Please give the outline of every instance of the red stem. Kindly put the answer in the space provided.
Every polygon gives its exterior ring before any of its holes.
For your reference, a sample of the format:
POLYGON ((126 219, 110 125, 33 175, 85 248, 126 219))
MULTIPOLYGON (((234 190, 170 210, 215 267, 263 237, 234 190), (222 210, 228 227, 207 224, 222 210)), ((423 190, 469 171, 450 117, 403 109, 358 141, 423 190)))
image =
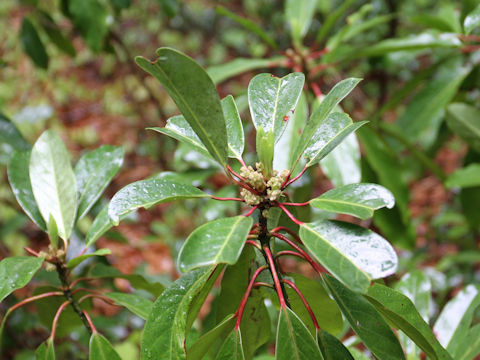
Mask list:
POLYGON ((285 251, 281 251, 276 254, 276 258, 281 257, 279 256, 284 256, 289 255, 299 257, 305 260, 306 260, 305 256, 297 252, 290 250, 283 250, 285 251))
POLYGON ((253 287, 258 287, 262 286, 266 287, 273 288, 273 286, 271 284, 263 282, 255 282, 253 285, 253 287))
POLYGON ((309 201, 302 203, 283 202, 282 204, 286 206, 304 206, 309 205, 309 201))
POLYGON ((243 216, 247 217, 251 215, 252 215, 252 214, 258 207, 258 205, 257 205, 253 207, 243 216))
POLYGON ((302 242, 298 235, 295 232, 288 228, 286 227, 280 226, 275 228, 270 232, 273 233, 279 233, 279 231, 283 231, 286 232, 294 238, 298 243, 302 244, 302 242))
POLYGON ((24 247, 25 251, 26 251, 32 255, 38 257, 39 257, 39 253, 35 251, 28 247, 24 247))
POLYGON ((79 278, 73 281, 70 285, 70 287, 71 289, 75 287, 79 282, 84 281, 90 281, 97 280, 96 278, 84 277, 80 278, 79 278))
POLYGON ((282 282, 288 285, 295 291, 302 301, 305 307, 309 313, 312 320, 314 324, 316 330, 319 330, 320 328, 315 316, 310 306, 304 296, 295 284, 291 281, 287 279, 282 279, 282 282))
POLYGON ((281 203, 277 203, 277 204, 285 213, 294 223, 300 226, 304 224, 304 223, 295 218, 281 203))
POLYGON ((315 83, 311 83, 311 87, 316 97, 319 98, 323 96, 323 94, 319 86, 315 83))
POLYGON ((312 52, 311 53, 307 55, 307 59, 316 59, 322 56, 327 53, 328 53, 328 49, 326 48, 324 48, 324 49, 312 52))
POLYGON ((246 182, 245 178, 244 178, 233 170, 230 166, 231 165, 227 165, 227 168, 230 172, 232 174, 242 181, 245 182, 246 182))
POLYGON ((243 158, 241 157, 236 159, 241 163, 241 164, 243 167, 247 167, 247 166, 243 158))
POLYGON ((291 184, 300 178, 305 172, 308 168, 308 167, 306 164, 305 166, 302 170, 297 176, 290 180, 284 185, 286 186, 282 186, 282 190, 285 187, 289 186, 291 184))
POLYGON ((246 243, 247 244, 251 245, 259 249, 260 250, 261 250, 261 246, 259 244, 252 240, 247 240, 246 243))
POLYGON ((268 261, 270 270, 273 278, 277 294, 278 295, 281 309, 285 309, 286 307, 286 303, 284 298, 283 293, 278 276, 276 269, 274 260, 271 252, 268 246, 263 246, 263 249, 268 261))
POLYGON ((281 234, 271 232, 270 234, 275 237, 279 239, 284 241, 296 250, 302 255, 304 256, 306 261, 310 263, 310 264, 319 274, 327 272, 318 264, 302 249, 292 241, 285 236, 281 234))
POLYGON ((81 303, 89 298, 97 298, 103 301, 109 305, 114 306, 118 306, 110 299, 102 295, 98 294, 88 294, 83 296, 77 301, 80 303, 81 303))
POLYGON ((68 300, 61 304, 56 313, 52 323, 52 330, 50 335, 50 339, 53 341, 55 337, 56 330, 59 318, 64 309, 72 302, 69 300, 68 300))
POLYGON ((52 296, 64 296, 63 292, 49 292, 45 293, 27 298, 12 306, 7 312, 11 312, 21 307, 22 306, 34 301, 52 296))
POLYGON ((92 330, 92 333, 97 334, 95 333, 99 333, 98 332, 95 327, 90 317, 86 311, 84 310, 82 311, 90 326, 92 330))
POLYGON ((237 331, 240 327, 240 326, 243 314, 247 301, 256 279, 262 271, 263 271, 268 268, 265 264, 256 270, 251 279, 248 286, 246 291, 238 308, 235 315, 237 316, 237 318, 235 328, 237 331))
POLYGON ((235 198, 227 197, 226 198, 218 197, 211 195, 210 196, 211 198, 216 200, 223 201, 235 201, 244 202, 244 200, 239 198, 235 198))

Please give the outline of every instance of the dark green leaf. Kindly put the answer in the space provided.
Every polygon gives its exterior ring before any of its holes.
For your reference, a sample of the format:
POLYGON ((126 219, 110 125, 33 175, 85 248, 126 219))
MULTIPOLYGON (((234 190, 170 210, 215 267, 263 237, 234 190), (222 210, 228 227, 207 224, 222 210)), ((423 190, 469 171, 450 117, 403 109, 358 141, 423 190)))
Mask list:
POLYGON ((449 175, 445 183, 445 187, 452 188, 457 187, 464 188, 480 186, 480 164, 476 163, 473 163, 464 168, 458 169, 449 175))
POLYGON ((281 308, 279 317, 276 340, 275 359, 278 360, 290 360, 323 359, 315 340, 307 328, 292 310, 288 308, 281 308))
POLYGON ((61 139, 53 131, 47 130, 38 139, 34 145, 30 158, 30 165, 29 170, 32 189, 36 202, 44 220, 48 222, 51 215, 55 221, 58 230, 58 234, 65 242, 69 239, 74 223, 77 205, 77 197, 75 177, 70 162, 67 150, 61 139))
POLYGON ((298 47, 300 46, 303 38, 306 34, 309 28, 317 6, 317 0, 287 0, 285 3, 285 15, 286 19, 290 26, 290 33, 294 44, 298 47))
POLYGON ((464 30, 465 34, 469 34, 475 29, 480 26, 480 5, 479 5, 467 15, 464 20, 464 30))
POLYGON ((13 122, 0 112, 0 163, 8 163, 11 158, 15 153, 17 151, 29 150, 31 147, 24 139, 22 135, 18 130, 13 122))
POLYGON ((177 0, 157 0, 161 5, 162 6, 162 10, 165 12, 168 17, 173 18, 178 13, 180 6, 179 1, 177 0))
POLYGON ((367 229, 348 223, 328 220, 311 223, 304 223, 300 228, 300 236, 305 246, 326 269, 354 291, 362 292, 366 291, 372 279, 385 277, 392 274, 396 271, 398 259, 394 250, 390 244, 379 235, 367 229))
POLYGON ((38 225, 42 230, 46 231, 46 225, 35 200, 33 193, 29 174, 30 150, 15 153, 10 162, 7 169, 9 181, 14 195, 24 211, 34 223, 38 225))
POLYGON ((121 360, 121 358, 107 339, 99 333, 96 332, 91 335, 89 346, 89 360, 121 360))
POLYGON ((129 294, 117 292, 110 292, 103 295, 113 300, 118 305, 124 306, 133 313, 145 320, 147 319, 152 309, 153 305, 152 301, 138 295, 134 294, 129 294))
POLYGON ((77 221, 85 215, 95 203, 121 167, 123 162, 124 152, 123 148, 109 145, 103 145, 97 149, 86 154, 79 159, 74 169, 77 187, 78 197, 77 221))
POLYGON ((109 14, 105 7, 98 0, 70 0, 68 3, 68 9, 73 19, 74 25, 78 29, 88 45, 93 51, 98 52, 103 48, 105 38, 108 32, 109 24, 108 18, 109 14))
POLYGON ((21 40, 26 53, 31 58, 35 65, 41 68, 46 69, 48 68, 49 59, 44 46, 40 38, 34 25, 28 18, 24 17, 22 23, 20 34, 21 40))
POLYGON ((238 329, 234 329, 229 335, 226 339, 219 351, 215 359, 216 360, 244 360, 245 358, 243 351, 242 344, 242 340, 241 333, 238 329))
POLYGON ((470 329, 464 339, 461 339, 455 355, 455 360, 474 360, 474 358, 480 354, 480 324, 477 324, 470 329))
POLYGON ((395 335, 382 317, 368 301, 360 295, 350 290, 332 276, 324 274, 323 278, 342 311, 352 328, 365 344, 379 360, 394 360, 398 359, 403 360, 405 359, 402 349, 395 335))
POLYGON ((195 229, 185 242, 178 256, 178 266, 183 273, 199 267, 222 263, 235 264, 241 253, 251 227, 253 223, 252 217, 237 216, 235 217, 218 219, 207 223, 195 229))
POLYGON ((55 360, 55 353, 53 340, 49 338, 50 339, 40 345, 35 352, 36 358, 38 360, 55 360))
POLYGON ((239 113, 233 96, 229 95, 221 100, 222 107, 226 124, 227 135, 228 141, 228 156, 234 158, 241 159, 244 150, 245 144, 244 134, 243 127, 239 113))
POLYGON ((73 57, 76 55, 76 51, 71 40, 66 36, 62 32, 59 26, 57 25, 49 14, 44 12, 40 12, 42 19, 41 23, 45 32, 50 40, 55 44, 57 48, 68 55, 73 57))
POLYGON ((122 9, 126 9, 130 7, 131 5, 131 0, 110 0, 110 1, 115 8, 120 10, 122 9))
POLYGON ((346 347, 337 338, 326 331, 320 330, 317 334, 317 342, 325 360, 354 360, 354 359, 346 347))
POLYGON ((81 255, 77 257, 73 258, 66 264, 67 268, 72 269, 74 268, 86 259, 95 256, 103 256, 111 254, 111 251, 108 249, 99 249, 92 253, 81 255))
POLYGON ((10 294, 14 291, 23 287, 28 284, 37 271, 39 270, 44 260, 43 258, 19 256, 4 258, 0 263, 0 301, 10 294))
POLYGON ((227 152, 227 135, 225 121, 219 97, 213 82, 205 71, 191 58, 175 50, 167 48, 161 48, 157 50, 158 59, 152 63, 143 57, 137 57, 136 61, 139 66, 159 80, 176 103, 185 118, 210 153, 222 166, 226 166, 227 152))
POLYGON ((137 209, 142 207, 147 209, 157 204, 168 201, 180 199, 200 198, 209 196, 200 190, 192 186, 163 179, 149 179, 135 182, 128 185, 123 188, 115 194, 110 203, 108 209, 108 215, 117 226, 121 216, 128 214, 137 209))
POLYGON ((329 13, 321 27, 317 35, 316 42, 320 44, 338 20, 352 5, 356 0, 347 0, 342 3, 330 13, 329 13))
POLYGON ((442 348, 429 326, 424 320, 408 297, 394 290, 382 285, 376 283, 369 289, 366 297, 385 318, 394 326, 402 331, 411 339, 426 353, 429 358, 437 360, 443 359, 446 360, 451 360, 450 356, 446 350, 442 348))
POLYGON ((453 132, 462 138, 468 143, 478 152, 480 152, 480 110, 470 105, 463 103, 453 103, 447 106, 447 124, 453 132))
POLYGON ((351 184, 333 189, 310 201, 311 205, 320 209, 332 212, 348 214, 358 217, 364 220, 373 216, 374 210, 384 207, 391 208, 394 206, 394 197, 385 187, 375 184, 360 183, 362 184, 351 184))

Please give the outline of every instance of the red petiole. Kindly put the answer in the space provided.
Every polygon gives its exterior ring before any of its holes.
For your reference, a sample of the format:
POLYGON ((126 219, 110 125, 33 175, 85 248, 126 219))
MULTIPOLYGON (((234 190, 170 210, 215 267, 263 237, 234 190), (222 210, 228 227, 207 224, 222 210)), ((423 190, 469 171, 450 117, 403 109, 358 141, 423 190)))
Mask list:
POLYGON ((244 310, 249 296, 255 282, 260 273, 266 269, 267 269, 267 265, 263 265, 256 270, 251 279, 249 283, 246 291, 238 308, 236 313, 235 314, 237 317, 235 328, 237 331, 240 327, 240 326, 244 310))
POLYGON ((287 279, 282 279, 282 282, 288 285, 295 291, 302 301, 305 307, 309 313, 316 330, 319 330, 320 328, 312 309, 311 308, 303 294, 301 292, 295 284, 291 281, 287 279))

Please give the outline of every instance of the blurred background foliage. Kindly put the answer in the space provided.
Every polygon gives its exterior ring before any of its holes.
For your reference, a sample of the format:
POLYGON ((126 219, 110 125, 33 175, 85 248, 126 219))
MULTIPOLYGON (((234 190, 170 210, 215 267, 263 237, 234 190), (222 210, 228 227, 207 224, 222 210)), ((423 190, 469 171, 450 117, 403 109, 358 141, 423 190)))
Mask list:
MULTIPOLYGON (((0 258, 24 254, 24 245, 42 251, 49 240, 20 210, 9 187, 5 167, 18 143, 7 130, 13 123, 27 143, 32 144, 44 129, 54 128, 66 143, 74 162, 84 152, 104 144, 121 145, 127 150, 124 166, 94 210, 80 222, 71 243, 79 248, 94 217, 110 197, 124 185, 151 176, 172 176, 221 196, 234 196, 236 191, 211 161, 172 139, 144 129, 150 126, 162 126, 178 109, 159 84, 135 65, 133 56, 142 55, 154 59, 157 47, 169 46, 185 52, 205 66, 216 83, 221 97, 233 93, 242 114, 247 135, 247 162, 253 162, 254 139, 246 100, 247 83, 258 72, 270 72, 280 77, 292 71, 305 71, 308 85, 302 103, 306 114, 337 81, 347 77, 360 77, 364 80, 343 104, 355 121, 370 120, 369 124, 341 150, 308 173, 308 179, 295 189, 294 199, 299 202, 338 185, 361 180, 380 183, 393 191, 398 205, 393 210, 383 210, 361 225, 375 228, 397 247, 401 260, 400 272, 388 282, 395 283, 406 271, 423 268, 434 296, 429 316, 434 319, 443 306, 464 284, 480 281, 479 231, 480 227, 480 24, 467 20, 469 14, 480 13, 477 0, 373 0, 319 0, 310 8, 295 7, 295 1, 256 0, 220 1, 198 0, 1 0, 0 11, 0 258)), ((183 241, 193 228, 218 216, 233 215, 240 211, 238 204, 185 201, 140 211, 98 241, 98 247, 112 249, 112 254, 96 262, 109 263, 125 274, 135 273, 166 285, 178 276, 174 260, 183 241)), ((34 349, 45 338, 55 304, 46 301, 37 305, 41 318, 37 318, 29 307, 14 314, 6 327, 5 347, 9 358, 32 359, 34 349)), ((98 326, 116 346, 124 359, 139 358, 138 347, 143 321, 124 310, 93 301, 98 326)), ((56 347, 58 358, 83 358, 86 333, 73 321, 63 334, 68 340, 56 347)), ((2 311, 32 292, 33 286, 18 291, 0 306, 2 311)), ((42 270, 35 278, 36 284, 55 285, 55 275, 42 270)), ((299 217, 306 221, 331 216, 327 214, 299 210, 299 217)), ((125 291, 133 290, 126 279, 116 279, 108 286, 125 291)), ((284 266, 306 272, 293 259, 286 259, 284 266)), ((205 308, 203 331, 211 325, 205 308)), ((74 270, 80 276, 92 263, 74 270)))

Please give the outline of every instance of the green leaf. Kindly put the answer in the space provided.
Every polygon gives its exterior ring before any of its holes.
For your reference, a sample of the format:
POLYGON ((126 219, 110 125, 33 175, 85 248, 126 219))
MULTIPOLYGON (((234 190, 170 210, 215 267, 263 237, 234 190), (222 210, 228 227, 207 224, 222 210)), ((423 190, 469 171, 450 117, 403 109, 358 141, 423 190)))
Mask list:
POLYGON ((24 139, 13 122, 0 112, 0 163, 8 163, 11 158, 15 153, 15 151, 20 151, 29 150, 31 147, 24 139))
POLYGON ((40 345, 35 352, 36 358, 38 360, 55 360, 55 355, 54 344, 53 340, 49 338, 48 340, 40 345))
POLYGON ((74 25, 78 29, 88 45, 93 51, 98 52, 103 49, 105 36, 108 34, 109 22, 109 15, 107 10, 98 0, 70 0, 68 3, 68 10, 72 16, 74 25))
POLYGON ((461 340, 456 352, 455 357, 456 360, 474 360, 474 358, 480 354, 480 324, 477 324, 470 329, 467 334, 465 338, 461 340))
POLYGON ((313 146, 316 141, 314 137, 318 129, 328 116, 335 108, 339 103, 342 100, 350 93, 361 80, 362 79, 348 78, 336 84, 314 112, 307 123, 302 133, 295 151, 294 161, 292 168, 296 164, 304 152, 311 146, 313 146))
POLYGON ((124 274, 115 268, 111 266, 106 265, 99 263, 94 266, 90 271, 88 276, 94 278, 112 278, 110 279, 119 278, 124 279, 130 282, 130 283, 133 288, 146 291, 157 297, 162 293, 165 288, 164 285, 158 282, 153 283, 146 280, 142 275, 136 274, 124 274))
POLYGON ((302 73, 291 73, 282 78, 279 78, 273 75, 264 73, 256 76, 250 81, 248 88, 248 100, 253 123, 256 129, 262 127, 265 133, 272 132, 274 133, 275 142, 277 142, 283 133, 290 117, 295 109, 303 88, 305 77, 302 73))
POLYGON ((309 28, 316 9, 317 4, 317 0, 287 0, 285 3, 285 15, 286 19, 290 26, 290 32, 293 42, 296 47, 300 46, 303 38, 306 34, 309 28))
POLYGON ((478 152, 480 152, 480 110, 464 103, 453 103, 447 106, 447 124, 452 131, 463 139, 478 152))
POLYGON ((466 76, 471 72, 471 65, 464 65, 462 58, 459 56, 455 56, 440 66, 433 78, 425 86, 413 99, 402 114, 395 123, 396 127, 400 130, 413 142, 417 142, 424 148, 429 148, 434 142, 445 113, 445 108, 455 95, 466 76))
POLYGON ((434 326, 434 332, 441 345, 445 347, 450 354, 455 354, 461 341, 466 337, 474 314, 476 309, 480 304, 480 286, 476 285, 468 285, 451 300, 445 306, 441 312, 434 326))
POLYGON ((228 17, 256 35, 274 49, 278 47, 274 39, 269 35, 259 26, 256 23, 249 19, 244 18, 230 11, 222 6, 216 6, 216 12, 220 15, 228 17))
POLYGON ((275 360, 292 360, 321 359, 323 358, 315 341, 311 334, 307 328, 292 310, 288 308, 281 308, 278 323, 276 339, 275 360))
POLYGON ((361 181, 360 152, 360 147, 357 139, 354 133, 351 133, 324 158, 319 162, 322 170, 335 186, 337 187, 353 183, 357 183, 361 181))
POLYGON ((355 131, 360 127, 367 123, 367 121, 353 123, 351 118, 347 114, 340 112, 336 112, 329 115, 319 126, 312 137, 309 145, 304 152, 304 156, 308 161, 307 166, 311 166, 317 163, 327 155, 349 135, 355 131))
POLYGON ((94 332, 91 336, 89 346, 89 360, 121 360, 121 358, 107 339, 103 336, 97 332, 94 332))
POLYGON ((340 340, 326 331, 320 330, 317 334, 317 342, 325 360, 354 360, 348 349, 346 348, 340 340))
POLYGON ((108 249, 99 249, 92 253, 90 253, 78 256, 74 258, 73 258, 66 264, 67 268, 72 269, 79 265, 82 262, 86 259, 95 256, 105 256, 111 254, 111 251, 108 249))
POLYGON ((244 360, 245 358, 243 351, 242 344, 242 340, 241 333, 238 329, 234 329, 225 340, 216 357, 215 356, 215 360, 244 360))
MULTIPOLYGON (((116 225, 108 215, 108 205, 106 205, 100 212, 95 219, 88 232, 85 239, 85 247, 87 248, 92 245, 106 232, 112 227, 116 225)), ((120 221, 122 218, 120 216, 120 221)))
POLYGON ((398 261, 396 253, 390 244, 379 235, 367 229, 345 222, 327 220, 310 223, 304 223, 300 228, 300 237, 306 247, 326 269, 354 291, 362 292, 366 291, 372 279, 381 278, 393 274, 396 270, 398 261))
POLYGON ((103 295, 111 299, 118 305, 124 306, 133 313, 145 320, 147 319, 153 307, 153 302, 145 298, 135 294, 129 294, 117 292, 110 292, 103 295))
POLYGON ((429 326, 418 312, 414 305, 408 297, 392 289, 380 284, 376 283, 368 290, 366 297, 385 318, 395 327, 401 330, 421 348, 426 353, 429 358, 437 360, 450 360, 452 359, 446 350, 442 348, 429 326))
POLYGON ((121 216, 128 214, 137 209, 142 207, 147 209, 153 206, 163 202, 180 199, 198 198, 207 197, 209 195, 194 187, 189 185, 162 179, 149 179, 135 182, 126 186, 116 193, 111 200, 108 209, 108 215, 117 226, 121 216))
POLYGON ((78 196, 78 201, 77 220, 81 219, 92 207, 121 167, 123 162, 124 152, 123 148, 108 145, 104 145, 82 156, 77 163, 74 170, 76 180, 78 196))
POLYGON ((449 188, 459 187, 460 188, 465 188, 479 186, 480 184, 480 164, 476 163, 473 163, 464 168, 458 169, 448 176, 444 185, 449 188))
POLYGON ((392 360, 397 359, 404 360, 405 358, 401 347, 395 335, 382 317, 368 301, 360 295, 349 289, 333 277, 329 275, 324 275, 323 278, 333 296, 352 328, 362 341, 379 360, 392 360))
POLYGON ((24 17, 22 23, 20 34, 21 39, 24 49, 27 54, 32 60, 36 66, 44 69, 48 68, 49 57, 41 40, 34 25, 28 18, 24 17))
POLYGON ((335 188, 314 199, 310 200, 310 204, 315 207, 324 210, 337 213, 349 214, 360 218, 364 220, 373 216, 374 210, 384 207, 391 208, 394 206, 394 198, 390 191, 380 185, 374 184, 362 183, 360 184, 351 184, 335 188))
POLYGON ((187 351, 188 357, 189 360, 199 360, 203 359, 206 354, 211 350, 211 348, 218 339, 226 336, 233 328, 235 324, 236 319, 233 315, 229 315, 214 328, 200 337, 187 351))
POLYGON ((273 166, 274 148, 274 144, 275 140, 273 131, 269 131, 268 133, 265 133, 262 126, 257 127, 256 142, 256 148, 259 161, 263 166, 263 172, 266 177, 269 178, 273 175, 273 166))
POLYGON ((465 34, 468 35, 476 28, 480 26, 480 5, 479 5, 473 10, 465 17, 463 25, 465 34))
MULTIPOLYGON (((342 330, 343 324, 342 316, 340 310, 334 300, 332 300, 327 292, 320 282, 298 274, 289 273, 288 277, 293 278, 295 284, 304 296, 311 308, 321 329, 323 329, 334 334, 338 334, 342 330)), ((313 336, 316 330, 309 314, 300 298, 295 291, 286 285, 286 289, 291 308, 300 319, 307 327, 310 331, 313 336)))
POLYGON ((227 135, 225 121, 219 97, 213 82, 205 71, 191 58, 175 50, 168 48, 161 48, 157 50, 158 59, 153 63, 142 57, 137 57, 136 61, 139 66, 159 80, 173 99, 187 121, 210 153, 221 165, 225 167, 227 156, 227 135))
POLYGON ((54 21, 52 17, 46 12, 40 11, 41 20, 41 24, 44 30, 48 37, 55 45, 59 50, 72 57, 76 57, 76 51, 71 40, 66 36, 62 32, 60 28, 54 21))
POLYGON ((272 67, 277 66, 285 62, 288 58, 281 56, 276 57, 264 59, 250 58, 237 58, 227 63, 219 65, 215 65, 208 68, 207 72, 215 84, 217 84, 237 75, 253 70, 272 67))
POLYGON ((253 222, 253 218, 242 216, 218 219, 207 223, 199 227, 192 232, 185 242, 178 256, 178 266, 183 273, 199 267, 222 263, 235 264, 240 256, 249 232, 253 222))
POLYGON ((61 139, 53 131, 47 130, 38 139, 34 145, 30 158, 30 165, 29 170, 32 189, 36 202, 43 217, 47 223, 51 215, 55 221, 58 229, 58 235, 65 241, 69 240, 74 223, 77 204, 77 195, 75 177, 70 162, 68 153, 61 139))
POLYGON ((336 23, 339 18, 349 9, 350 9, 355 0, 347 0, 342 3, 330 13, 329 13, 321 27, 316 39, 316 43, 321 43, 322 41, 336 23))
POLYGON ((243 127, 239 113, 233 96, 229 95, 221 100, 222 107, 226 124, 226 128, 228 141, 228 156, 234 158, 241 159, 244 150, 245 144, 244 134, 243 127))
POLYGON ((29 174, 30 150, 27 151, 15 152, 7 168, 8 177, 13 193, 21 207, 34 223, 38 225, 42 230, 46 231, 46 225, 35 200, 33 193, 29 174))
POLYGON ((0 283, 0 301, 3 301, 3 299, 14 291, 23 287, 28 284, 37 271, 39 270, 44 260, 43 258, 23 256, 7 257, 0 262, 0 279, 3 279, 0 283))
POLYGON ((195 270, 186 274, 177 280, 168 288, 163 293, 155 302, 145 325, 142 341, 142 360, 161 359, 186 359, 186 356, 184 347, 186 334, 189 330, 195 316, 199 309, 199 305, 195 306, 195 312, 189 312, 195 302, 202 293, 209 290, 204 288, 209 280, 214 280, 217 276, 213 276, 214 268, 208 268, 195 270))

